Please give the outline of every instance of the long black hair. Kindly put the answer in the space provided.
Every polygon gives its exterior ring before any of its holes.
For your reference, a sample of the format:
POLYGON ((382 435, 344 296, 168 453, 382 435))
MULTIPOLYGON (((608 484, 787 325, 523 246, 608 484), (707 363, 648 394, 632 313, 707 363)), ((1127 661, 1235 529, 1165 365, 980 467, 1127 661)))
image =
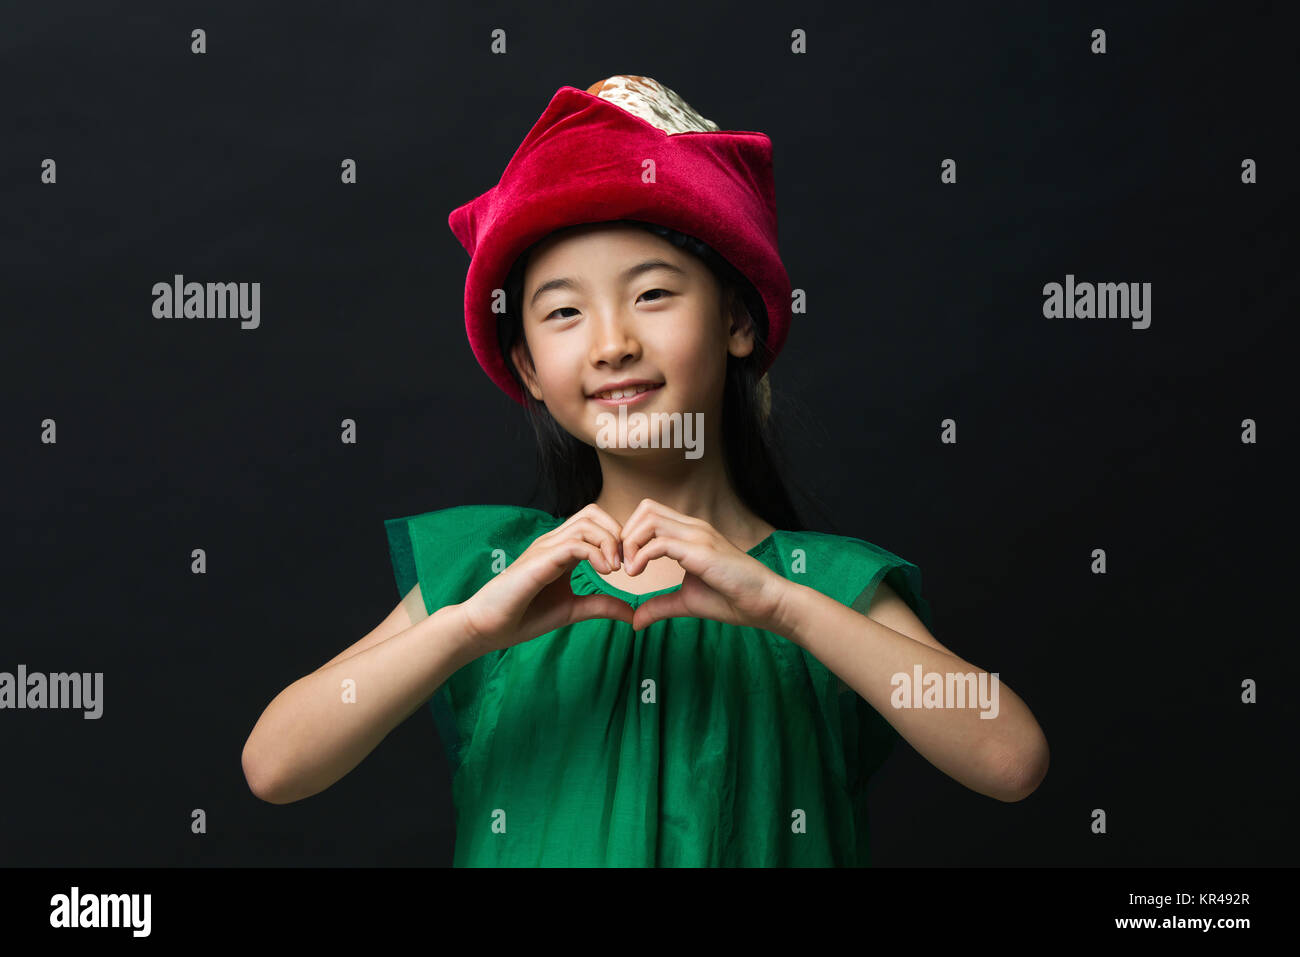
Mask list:
MULTIPOLYGON (((724 303, 729 289, 742 300, 755 323, 755 347, 747 357, 727 356, 722 422, 725 469, 733 487, 747 507, 777 529, 796 531, 805 529, 777 462, 779 454, 770 408, 770 388, 759 372, 769 354, 767 309, 754 286, 716 251, 698 239, 660 225, 634 220, 613 220, 608 223, 640 227, 698 258, 710 269, 723 290, 724 303)), ((597 498, 602 488, 602 475, 596 450, 566 431, 528 391, 510 355, 517 341, 532 362, 522 324, 523 274, 530 256, 543 239, 536 242, 516 259, 505 281, 506 311, 498 317, 498 344, 506 364, 523 393, 526 413, 537 439, 539 481, 544 479, 552 494, 554 515, 567 518, 597 498)), ((587 224, 575 224, 549 234, 545 239, 587 224)))

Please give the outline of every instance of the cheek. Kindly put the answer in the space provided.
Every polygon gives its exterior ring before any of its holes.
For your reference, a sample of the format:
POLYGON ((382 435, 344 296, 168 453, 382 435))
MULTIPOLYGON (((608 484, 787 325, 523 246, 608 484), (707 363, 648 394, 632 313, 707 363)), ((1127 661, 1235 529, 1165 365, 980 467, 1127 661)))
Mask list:
POLYGON ((696 314, 683 312, 666 318, 663 322, 648 327, 644 332, 644 342, 655 349, 659 354, 669 357, 676 363, 696 363, 717 349, 721 340, 714 325, 709 323, 702 317, 696 314))
POLYGON ((535 366, 539 383, 549 393, 560 394, 567 389, 573 388, 582 381, 580 364, 582 357, 581 349, 569 343, 546 342, 540 344, 534 352, 535 366))
POLYGON ((726 337, 718 334, 714 327, 704 325, 701 319, 689 326, 674 331, 665 347, 674 358, 675 364, 692 375, 702 377, 713 374, 720 362, 724 364, 727 346, 726 337))

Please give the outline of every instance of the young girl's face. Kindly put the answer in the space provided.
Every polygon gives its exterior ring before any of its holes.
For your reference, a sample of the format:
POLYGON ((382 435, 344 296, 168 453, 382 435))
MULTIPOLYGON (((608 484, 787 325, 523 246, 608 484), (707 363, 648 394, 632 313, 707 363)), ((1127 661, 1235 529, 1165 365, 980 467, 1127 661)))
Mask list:
POLYGON ((727 355, 747 356, 754 347, 752 322, 739 298, 727 295, 705 264, 660 237, 636 227, 619 224, 586 226, 546 240, 535 250, 525 268, 522 301, 524 332, 533 361, 532 368, 520 345, 513 356, 527 387, 564 429, 594 446, 601 413, 619 414, 616 406, 594 400, 593 394, 623 380, 647 380, 661 386, 629 407, 627 412, 720 414, 727 355))

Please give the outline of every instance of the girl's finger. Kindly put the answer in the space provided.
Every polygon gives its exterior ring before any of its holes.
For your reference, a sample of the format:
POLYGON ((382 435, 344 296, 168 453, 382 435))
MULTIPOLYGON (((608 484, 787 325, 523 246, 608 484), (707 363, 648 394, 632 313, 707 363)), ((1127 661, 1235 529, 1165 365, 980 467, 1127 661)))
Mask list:
POLYGON ((573 526, 575 530, 579 530, 585 540, 591 542, 599 547, 610 566, 610 570, 618 566, 619 542, 617 536, 612 533, 601 523, 589 517, 573 526))
POLYGON ((586 539, 600 545, 605 549, 607 557, 614 567, 618 567, 619 546, 621 527, 606 513, 593 503, 573 515, 553 532, 571 533, 575 528, 585 528, 591 533, 584 535, 586 539))
POLYGON ((593 619, 605 619, 622 621, 631 625, 634 619, 632 607, 622 600, 610 595, 576 596, 573 606, 571 622, 593 619))
POLYGON ((623 527, 624 534, 639 519, 652 514, 662 516, 667 519, 677 521, 684 525, 713 531, 712 526, 708 522, 680 512, 652 499, 643 499, 628 518, 623 527))
POLYGON ((661 619, 676 617, 692 617, 686 605, 682 590, 653 597, 642 604, 636 609, 632 621, 633 628, 638 631, 661 619))
POLYGON ((593 502, 584 507, 579 513, 585 513, 608 529, 615 538, 620 537, 622 530, 622 526, 602 508, 593 502))
POLYGON ((554 545, 547 556, 555 570, 555 574, 549 580, 554 581, 563 572, 571 572, 581 560, 586 559, 594 566, 599 567, 607 565, 607 559, 599 547, 587 541, 576 539, 570 539, 554 545))
POLYGON ((659 538, 675 538, 684 542, 703 543, 711 534, 693 526, 655 512, 645 514, 642 518, 630 520, 624 528, 622 541, 625 561, 629 569, 634 567, 639 570, 644 568, 644 563, 639 561, 642 551, 648 544, 659 538))
POLYGON ((629 575, 639 574, 651 560, 660 557, 669 557, 680 563, 689 574, 691 570, 687 564, 696 565, 690 560, 703 543, 686 540, 674 534, 657 534, 635 551, 635 557, 627 560, 625 567, 629 575))
POLYGON ((583 519, 590 519, 604 528, 617 539, 621 533, 621 526, 606 512, 594 503, 590 503, 572 515, 555 530, 558 531, 567 527, 574 523, 583 519))
POLYGON ((617 555, 617 541, 604 526, 588 517, 568 522, 537 540, 545 547, 551 547, 571 541, 585 542, 598 548, 602 557, 602 567, 611 572, 617 555))

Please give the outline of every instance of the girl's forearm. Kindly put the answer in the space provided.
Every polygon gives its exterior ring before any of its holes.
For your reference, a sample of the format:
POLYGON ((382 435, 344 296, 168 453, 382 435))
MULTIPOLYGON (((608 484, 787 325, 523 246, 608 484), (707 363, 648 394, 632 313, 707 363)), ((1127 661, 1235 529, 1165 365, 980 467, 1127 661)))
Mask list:
POLYGON ((937 768, 973 791, 1004 801, 1018 801, 1032 793, 1047 771, 1048 751, 1045 737, 1028 706, 1004 684, 988 675, 985 682, 996 682, 997 714, 993 719, 981 717, 981 709, 969 701, 965 707, 923 707, 919 700, 906 707, 895 706, 893 698, 900 674, 910 687, 918 664, 922 674, 979 674, 982 669, 889 628, 814 589, 791 581, 773 630, 805 649, 880 713, 919 752, 937 768))
POLYGON ((387 734, 428 700, 450 675, 475 658, 459 605, 449 605, 384 641, 302 677, 281 692, 262 713, 243 748, 243 766, 249 786, 259 798, 275 804, 290 803, 323 791, 355 768, 387 734))

